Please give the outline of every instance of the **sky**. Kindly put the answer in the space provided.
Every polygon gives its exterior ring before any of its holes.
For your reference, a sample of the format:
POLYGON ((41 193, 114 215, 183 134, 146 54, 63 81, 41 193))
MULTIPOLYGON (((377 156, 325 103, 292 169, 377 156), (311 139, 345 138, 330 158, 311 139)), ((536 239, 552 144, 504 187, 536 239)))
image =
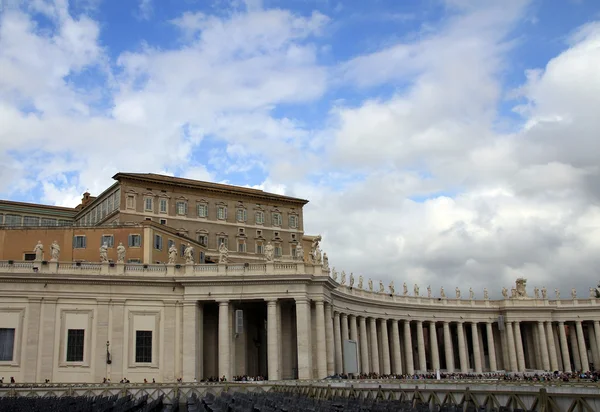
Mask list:
POLYGON ((76 207, 86 189, 96 196, 111 184, 115 172, 151 172, 252 187, 311 200, 304 212, 305 233, 323 235, 322 247, 337 270, 397 284, 431 286, 434 291, 473 288, 480 299, 486 286, 494 297, 520 277, 527 278, 530 294, 534 286, 561 289, 563 299, 573 286, 583 298, 600 277, 600 1, 596 0, 191 0, 0 0, 0 198, 76 207))

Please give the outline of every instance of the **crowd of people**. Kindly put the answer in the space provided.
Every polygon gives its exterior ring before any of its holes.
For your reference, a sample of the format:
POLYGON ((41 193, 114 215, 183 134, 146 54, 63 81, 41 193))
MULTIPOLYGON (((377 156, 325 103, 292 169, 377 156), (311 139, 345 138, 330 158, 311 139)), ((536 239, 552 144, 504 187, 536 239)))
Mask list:
POLYGON ((376 380, 383 379, 406 380, 433 380, 437 379, 448 380, 483 380, 506 381, 541 382, 556 382, 561 381, 566 382, 583 380, 597 382, 600 380, 600 372, 574 372, 568 373, 556 371, 554 372, 544 372, 540 373, 536 372, 526 373, 487 373, 483 374, 469 373, 440 373, 439 376, 434 373, 407 375, 390 374, 386 375, 373 373, 352 375, 342 374, 338 374, 327 377, 326 379, 349 379, 366 380, 371 379, 376 380))

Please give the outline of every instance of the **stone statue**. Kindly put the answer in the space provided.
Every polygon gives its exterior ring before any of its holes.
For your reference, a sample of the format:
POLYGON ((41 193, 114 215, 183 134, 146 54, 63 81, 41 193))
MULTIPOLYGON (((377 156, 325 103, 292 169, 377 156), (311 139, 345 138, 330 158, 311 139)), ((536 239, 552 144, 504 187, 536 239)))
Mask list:
POLYGON ((560 300, 560 291, 556 288, 555 289, 555 293, 557 301, 559 298, 560 300))
POLYGON ((459 288, 457 286, 455 289, 456 297, 456 299, 461 299, 461 293, 459 288))
POLYGON ((596 288, 595 292, 596 298, 599 298, 600 300, 600 282, 599 280, 598 286, 596 288))
POLYGON ((194 264, 194 249, 189 242, 184 250, 184 255, 186 262, 186 264, 194 264))
POLYGON ((527 279, 523 278, 518 278, 516 281, 516 297, 522 298, 523 297, 527 297, 526 286, 527 279))
POLYGON ((225 264, 228 263, 228 249, 224 242, 219 245, 219 261, 217 261, 221 264, 225 264))
POLYGON ((338 274, 339 273, 335 270, 335 266, 332 270, 332 276, 333 280, 337 282, 338 274))
POLYGON ((488 290, 489 289, 485 288, 483 290, 484 295, 484 299, 487 300, 489 299, 489 295, 488 290))
POLYGON ((174 244, 172 244, 168 251, 169 256, 168 263, 171 264, 175 264, 177 259, 178 251, 174 244))
POLYGON ((406 296, 408 295, 408 290, 406 282, 404 282, 403 285, 403 295, 406 296))
POLYGON ((55 262, 59 260, 60 252, 60 247, 55 239, 51 245, 51 261, 53 261, 55 262))
POLYGON ((107 254, 108 250, 108 246, 106 242, 102 244, 103 245, 99 248, 100 254, 100 262, 108 262, 108 258, 107 254))
POLYGON ((273 262, 274 258, 274 246, 270 243, 272 242, 268 242, 266 246, 265 244, 264 252, 265 258, 267 262, 273 262))
POLYGON ((470 300, 474 300, 475 297, 474 292, 472 288, 473 287, 470 287, 469 292, 469 294, 470 300))
POLYGON ((573 300, 577 299, 577 293, 575 288, 572 288, 571 291, 571 296, 573 300))
POLYGON ((517 296, 517 290, 516 288, 512 288, 511 291, 511 298, 516 298, 517 296))
POLYGON ((363 276, 361 275, 359 276, 358 285, 358 289, 363 289, 363 276))
POLYGON ((369 279, 368 281, 368 285, 369 291, 371 291, 372 293, 373 289, 373 284, 372 279, 369 279))
POLYGON ((432 290, 430 285, 428 285, 427 290, 427 294, 430 299, 432 296, 432 290))
POLYGON ((345 271, 342 271, 341 274, 341 285, 346 285, 346 275, 345 271))
POLYGON ((42 261, 43 259, 43 243, 42 245, 41 241, 38 241, 33 251, 35 254, 35 260, 38 261, 42 261))
POLYGON ((393 279, 388 286, 390 294, 395 294, 395 289, 393 279))
POLYGON ((446 295, 443 287, 441 287, 440 292, 440 297, 442 298, 446 298, 446 295))
POLYGON ((117 262, 120 263, 124 263, 126 254, 126 250, 121 241, 119 244, 117 248, 117 262))
POLYGON ((543 286, 541 290, 542 296, 543 299, 547 299, 547 290, 545 286, 543 286))
POLYGON ((380 279, 379 284, 379 293, 384 293, 385 291, 384 285, 382 281, 380 279))
POLYGON ((311 247, 311 259, 313 264, 321 264, 321 253, 319 243, 322 239, 320 235, 318 235, 313 239, 311 247))
POLYGON ((502 290, 502 294, 504 299, 507 299, 508 297, 508 291, 506 287, 503 287, 502 290))
POLYGON ((329 270, 329 264, 328 257, 326 253, 324 253, 323 256, 323 269, 327 271, 329 270))
POLYGON ((352 288, 354 286, 354 282, 355 280, 353 274, 354 273, 351 273, 349 279, 349 286, 352 288))
POLYGON ((539 288, 535 287, 534 288, 534 295, 535 299, 539 299, 539 288))
POLYGON ((296 251, 295 260, 297 260, 303 262, 304 262, 304 252, 303 247, 301 243, 298 243, 296 247, 296 251))

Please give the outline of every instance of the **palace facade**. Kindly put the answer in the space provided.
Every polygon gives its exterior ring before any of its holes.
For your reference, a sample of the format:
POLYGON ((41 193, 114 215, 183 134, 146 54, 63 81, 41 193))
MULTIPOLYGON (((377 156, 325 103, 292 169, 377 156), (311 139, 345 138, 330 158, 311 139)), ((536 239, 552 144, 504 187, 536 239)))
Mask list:
POLYGON ((241 188, 153 175, 116 174, 117 183, 95 199, 89 196, 73 211, 11 202, 2 202, 3 223, 10 214, 8 227, 1 230, 0 291, 0 376, 14 376, 17 382, 100 382, 106 377, 115 382, 125 377, 134 382, 155 379, 159 382, 202 380, 211 377, 264 376, 270 379, 314 379, 345 372, 344 341, 356 341, 359 373, 408 374, 441 371, 465 373, 586 370, 600 366, 600 301, 592 289, 587 297, 550 298, 545 290, 529 294, 522 280, 501 299, 476 299, 473 291, 464 299, 458 290, 450 297, 429 291, 422 297, 417 287, 410 295, 405 286, 400 293, 391 288, 357 285, 329 269, 328 261, 321 258, 317 238, 303 235, 302 207, 307 201, 241 188), (155 245, 156 237, 195 248, 194 259, 172 261, 155 245), (106 236, 112 236, 112 248, 122 243, 125 257, 110 249, 107 260, 99 264, 99 245, 108 242, 106 236), (279 245, 279 251, 269 255, 259 245, 279 245), (51 242, 60 244, 60 256, 49 253, 51 242), (26 216, 39 219, 36 225, 24 225, 26 216), (43 226, 41 219, 56 219, 56 224, 43 226), (294 250, 303 241, 305 252, 295 255, 294 250), (59 214, 71 223, 59 227, 59 214), (89 238, 83 248, 78 236, 89 238), (224 242, 232 251, 217 248, 224 242), (135 242, 130 242, 131 235, 140 235, 135 242), (34 253, 38 240, 43 246, 34 253))

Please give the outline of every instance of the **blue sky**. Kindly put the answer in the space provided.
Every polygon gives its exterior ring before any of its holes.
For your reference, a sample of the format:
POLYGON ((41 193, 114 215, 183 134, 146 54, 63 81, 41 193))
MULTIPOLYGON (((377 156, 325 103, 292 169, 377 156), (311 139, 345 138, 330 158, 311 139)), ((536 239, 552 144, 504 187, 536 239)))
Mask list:
POLYGON ((599 103, 600 3, 594 0, 406 0, 341 1, 329 0, 71 0, 0 0, 0 196, 7 199, 75 206, 86 189, 96 195, 111 184, 111 176, 118 171, 154 172, 255 187, 310 199, 306 212, 306 230, 323 234, 331 261, 391 279, 390 268, 407 279, 433 282, 441 278, 477 284, 492 272, 499 283, 527 273, 532 279, 566 281, 565 273, 577 272, 581 286, 596 276, 599 218, 597 172, 599 120, 593 109, 599 103), (384 254, 377 264, 367 264, 363 255, 384 254))

